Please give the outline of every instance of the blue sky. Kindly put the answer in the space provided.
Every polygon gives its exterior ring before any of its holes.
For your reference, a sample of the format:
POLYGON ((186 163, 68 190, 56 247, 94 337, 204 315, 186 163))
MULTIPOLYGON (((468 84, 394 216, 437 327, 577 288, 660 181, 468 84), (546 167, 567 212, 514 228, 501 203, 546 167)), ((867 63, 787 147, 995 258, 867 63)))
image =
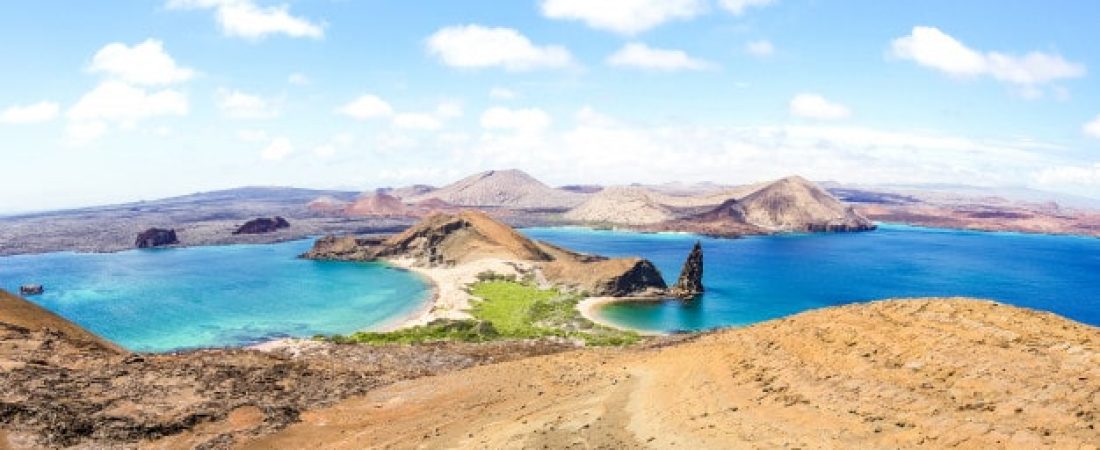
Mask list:
POLYGON ((58 1, 6 2, 0 8, 0 54, 9 70, 0 71, 0 156, 6 168, 0 212, 144 199, 248 184, 360 189, 411 183, 444 184, 473 171, 519 167, 552 184, 693 181, 743 183, 798 173, 813 179, 861 183, 950 183, 1033 188, 1100 198, 1100 52, 1095 51, 1100 2, 915 2, 776 0, 639 0, 395 1, 138 0, 103 3, 58 1))

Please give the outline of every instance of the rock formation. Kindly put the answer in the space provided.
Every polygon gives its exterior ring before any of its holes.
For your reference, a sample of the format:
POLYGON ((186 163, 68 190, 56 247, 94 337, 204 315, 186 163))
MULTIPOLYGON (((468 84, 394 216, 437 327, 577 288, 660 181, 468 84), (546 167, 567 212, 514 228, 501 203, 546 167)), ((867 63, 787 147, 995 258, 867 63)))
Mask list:
POLYGON ((563 216, 567 219, 579 222, 599 224, 603 223, 633 225, 640 225, 658 223, 674 219, 675 215, 670 208, 661 203, 659 194, 651 192, 644 188, 629 186, 617 186, 604 189, 594 195, 582 204, 570 210, 563 216))
POLYGON ((310 251, 301 256, 312 259, 366 261, 383 258, 412 260, 414 265, 423 267, 450 266, 485 259, 495 259, 528 263, 540 271, 547 281, 561 287, 593 295, 614 296, 639 295, 657 295, 663 292, 666 286, 661 274, 651 262, 637 258, 610 258, 576 253, 544 243, 531 240, 504 224, 479 211, 464 211, 456 215, 438 214, 429 217, 403 232, 385 239, 329 236, 318 240, 310 251))
POLYGON ((280 229, 291 227, 289 223, 286 219, 276 216, 273 218, 259 218, 251 220, 240 226, 237 230, 233 232, 234 235, 243 234, 260 234, 274 232, 280 229))
POLYGON ((528 174, 519 170, 494 170, 473 175, 446 186, 420 195, 403 198, 405 202, 414 203, 431 198, 438 198, 452 205, 472 207, 498 207, 522 209, 565 209, 577 206, 588 197, 584 194, 551 188, 528 174))
POLYGON ((308 211, 323 215, 342 215, 351 203, 326 195, 317 198, 309 202, 306 207, 308 211))
POLYGON ((44 293, 44 287, 40 284, 28 284, 20 286, 20 294, 25 296, 36 295, 40 295, 44 293))
POLYGON ((684 264, 677 282, 668 291, 669 295, 675 297, 685 300, 691 300, 700 295, 705 291, 702 283, 703 271, 703 255, 701 242, 697 241, 688 256, 684 264))
POLYGON ((175 229, 150 228, 138 234, 135 243, 136 248, 151 248, 177 244, 179 243, 175 229))

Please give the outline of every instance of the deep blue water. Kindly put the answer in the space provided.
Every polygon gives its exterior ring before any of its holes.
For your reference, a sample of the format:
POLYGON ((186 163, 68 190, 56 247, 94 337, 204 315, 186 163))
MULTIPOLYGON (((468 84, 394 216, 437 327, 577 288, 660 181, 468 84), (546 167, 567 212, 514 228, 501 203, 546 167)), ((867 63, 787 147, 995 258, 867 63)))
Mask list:
POLYGON ((46 293, 31 300, 131 350, 162 351, 186 348, 246 345, 278 337, 352 332, 402 317, 421 307, 429 299, 430 287, 415 274, 377 263, 352 263, 308 261, 295 258, 312 245, 311 239, 270 245, 240 245, 132 251, 110 254, 57 253, 0 258, 0 287, 14 293, 23 283, 40 283, 46 286, 46 293))
POLYGON ((717 239, 680 234, 648 234, 568 228, 533 228, 522 230, 529 236, 580 251, 613 256, 642 256, 655 262, 668 282, 673 283, 694 241, 703 240, 705 295, 689 306, 676 302, 608 305, 600 311, 602 317, 614 323, 646 330, 693 330, 749 324, 821 307, 886 298, 926 296, 973 296, 1052 312, 1093 325, 1100 325, 1100 239, 1070 236, 1056 236, 945 230, 886 224, 874 232, 842 234, 788 235, 717 239))

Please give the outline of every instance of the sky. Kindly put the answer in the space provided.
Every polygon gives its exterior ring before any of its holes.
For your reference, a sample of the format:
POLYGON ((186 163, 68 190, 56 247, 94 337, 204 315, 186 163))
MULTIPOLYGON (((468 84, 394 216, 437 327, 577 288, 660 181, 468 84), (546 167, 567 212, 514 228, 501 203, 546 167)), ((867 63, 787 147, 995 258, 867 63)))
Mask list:
POLYGON ((140 200, 242 186, 266 185, 359 190, 416 183, 442 185, 476 171, 519 167, 551 185, 686 182, 749 183, 798 173, 810 179, 869 184, 950 184, 1037 189, 1100 198, 1100 28, 1100 2, 1001 1, 643 0, 449 0, 427 1, 333 0, 122 0, 109 2, 3 1, 0 17, 0 162, 4 169, 0 213, 140 200))

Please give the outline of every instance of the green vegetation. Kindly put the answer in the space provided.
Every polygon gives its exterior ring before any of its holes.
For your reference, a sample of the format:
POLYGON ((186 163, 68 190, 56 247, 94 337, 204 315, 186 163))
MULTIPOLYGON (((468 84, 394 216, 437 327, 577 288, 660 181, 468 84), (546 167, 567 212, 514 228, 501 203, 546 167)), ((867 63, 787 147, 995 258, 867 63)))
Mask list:
POLYGON ((514 279, 483 274, 478 277, 480 281, 470 286, 470 293, 481 300, 476 302, 470 312, 474 319, 468 320, 438 320, 426 325, 388 332, 360 332, 347 336, 335 336, 328 339, 334 342, 376 344, 399 343, 414 343, 438 341, 482 342, 501 339, 522 339, 556 337, 582 340, 587 345, 607 346, 612 345, 628 345, 641 339, 637 333, 618 330, 598 325, 580 316, 575 307, 582 296, 562 292, 556 289, 540 289, 529 281, 519 282, 514 279))

